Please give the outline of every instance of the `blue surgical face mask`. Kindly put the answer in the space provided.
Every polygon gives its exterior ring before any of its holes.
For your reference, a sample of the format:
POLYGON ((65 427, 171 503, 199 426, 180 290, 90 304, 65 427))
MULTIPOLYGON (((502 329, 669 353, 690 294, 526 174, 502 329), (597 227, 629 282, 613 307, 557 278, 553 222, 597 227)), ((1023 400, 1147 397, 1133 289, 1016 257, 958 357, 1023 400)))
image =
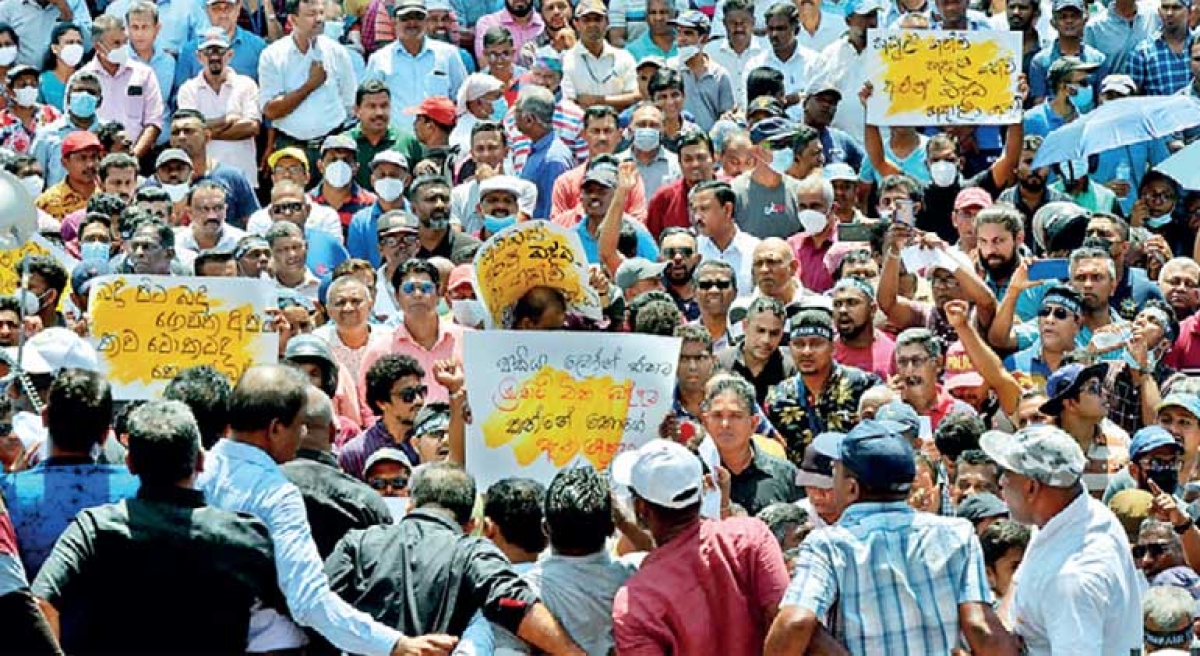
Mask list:
POLYGON ((1157 217, 1149 217, 1145 220, 1145 224, 1152 229, 1158 229, 1166 226, 1171 223, 1173 217, 1170 213, 1157 217))
POLYGON ((794 151, 790 149, 779 150, 771 151, 772 157, 772 161, 770 165, 771 169, 780 174, 785 174, 794 162, 794 151))
POLYGON ((1086 86, 1075 87, 1075 93, 1069 96, 1069 102, 1076 110, 1081 115, 1088 114, 1094 107, 1094 94, 1091 88, 1086 86))
POLYGON ((69 104, 68 108, 70 113, 79 118, 88 119, 94 116, 99 102, 98 97, 87 92, 72 92, 69 97, 69 104))
POLYGON ((489 235, 494 235, 511 226, 516 223, 516 216, 500 217, 489 215, 483 215, 484 227, 489 235))
POLYGON ((504 97, 502 96, 492 102, 492 110, 491 119, 498 122, 502 120, 508 111, 508 104, 504 97))
POLYGON ((324 24, 323 32, 325 36, 335 41, 340 41, 344 34, 345 30, 345 24, 340 20, 336 20, 334 21, 326 21, 324 24))
POLYGON ((84 261, 101 261, 108 262, 110 255, 110 244, 103 242, 93 241, 95 242, 85 242, 80 244, 81 259, 84 261))

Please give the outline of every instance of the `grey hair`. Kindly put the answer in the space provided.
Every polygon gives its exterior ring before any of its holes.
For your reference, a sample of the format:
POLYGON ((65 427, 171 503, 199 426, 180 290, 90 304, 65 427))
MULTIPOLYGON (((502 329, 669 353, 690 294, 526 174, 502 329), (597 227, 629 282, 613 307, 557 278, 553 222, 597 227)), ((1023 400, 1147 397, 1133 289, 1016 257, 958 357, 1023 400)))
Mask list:
POLYGON ((1158 281, 1162 281, 1166 275, 1168 269, 1182 269, 1196 274, 1200 277, 1200 263, 1189 257, 1176 257, 1169 260, 1161 267, 1158 281))
POLYGON ((943 354, 943 345, 941 340, 937 335, 927 328, 910 328, 901 332, 897 337, 895 344, 896 351, 903 346, 915 344, 919 345, 931 356, 940 358, 943 354))
POLYGON ((159 10, 156 3, 145 0, 136 0, 129 8, 125 15, 126 24, 133 15, 148 15, 152 18, 154 23, 158 25, 159 19, 159 10))
POLYGON ((520 93, 515 104, 514 110, 519 113, 530 115, 541 125, 548 128, 552 126, 555 109, 555 99, 553 93, 544 87, 532 85, 523 89, 520 93))
POLYGON ((736 273, 733 267, 727 261, 716 259, 705 259, 695 269, 693 275, 693 281, 698 281, 702 270, 710 268, 714 268, 728 274, 731 280, 736 284, 736 273))
POLYGON ((692 342, 701 344, 709 354, 712 352, 712 338, 708 330, 701 325, 693 324, 686 324, 675 327, 674 336, 680 338, 683 343, 692 342))
POLYGON ((135 471, 144 483, 155 485, 171 485, 192 475, 195 469, 201 441, 199 428, 193 413, 186 403, 175 400, 157 400, 148 402, 131 412, 127 422, 129 457, 135 471))
POLYGON ((78 70, 70 76, 65 87, 67 94, 71 91, 76 83, 83 81, 91 82, 101 88, 101 94, 104 91, 99 78, 95 72, 88 70, 78 70))
POLYGON ((1073 251, 1070 257, 1069 264, 1069 271, 1072 278, 1073 278, 1076 266, 1079 261, 1087 259, 1102 259, 1106 260, 1108 272, 1112 280, 1116 280, 1116 272, 1115 263, 1110 253, 1099 248, 1089 247, 1085 247, 1073 251))
POLYGON ((808 512, 793 503, 776 502, 771 504, 759 511, 756 517, 765 523, 781 546, 787 536, 787 530, 789 526, 801 527, 809 521, 808 512))
POLYGON ((718 374, 711 378, 706 387, 705 397, 701 405, 702 410, 707 411, 716 398, 727 392, 731 392, 738 396, 749 414, 754 414, 756 405, 756 393, 753 385, 741 377, 733 374, 718 374))
POLYGON ((264 238, 272 248, 278 240, 287 237, 296 237, 304 240, 304 234, 302 229, 295 224, 287 221, 280 221, 273 224, 264 235, 264 238))
POLYGON ((1188 591, 1180 587, 1163 585, 1151 587, 1144 595, 1142 607, 1144 624, 1152 624, 1166 630, 1178 627, 1177 631, 1182 631, 1186 628, 1190 634, 1193 616, 1197 609, 1196 601, 1188 591))
POLYGON ((119 18, 106 14, 102 14, 94 19, 91 30, 93 42, 100 41, 105 34, 114 30, 118 30, 125 31, 125 23, 119 18))
POLYGON ((1139 527, 1139 538, 1143 536, 1152 536, 1162 539, 1168 551, 1177 557, 1182 557, 1182 541, 1180 536, 1176 534, 1171 524, 1150 518, 1142 521, 1139 527))
POLYGON ((814 191, 819 189, 823 196, 827 212, 832 208, 834 201, 834 189, 831 182, 822 176, 809 176, 800 180, 797 186, 798 192, 802 193, 814 191))
POLYGON ((873 404, 877 407, 897 399, 896 393, 891 388, 884 385, 877 385, 864 391, 860 397, 857 410, 861 417, 864 408, 869 405, 873 404))
POLYGON ((342 275, 332 281, 327 288, 326 295, 329 304, 332 304, 332 299, 335 292, 348 285, 356 284, 362 287, 366 291, 368 299, 372 297, 371 290, 369 286, 364 283, 361 279, 354 275, 342 275))
POLYGON ((303 408, 303 420, 307 423, 323 423, 332 429, 335 421, 334 408, 329 396, 316 386, 308 385, 306 389, 307 398, 303 408))

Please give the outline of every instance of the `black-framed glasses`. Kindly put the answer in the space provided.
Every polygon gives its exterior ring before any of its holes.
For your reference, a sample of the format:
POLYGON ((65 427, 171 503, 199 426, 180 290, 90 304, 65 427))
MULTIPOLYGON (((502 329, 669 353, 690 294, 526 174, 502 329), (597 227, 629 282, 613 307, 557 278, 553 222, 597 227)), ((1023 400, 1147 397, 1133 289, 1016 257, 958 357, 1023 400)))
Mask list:
POLYGON ((283 214, 293 214, 301 212, 304 206, 303 202, 286 202, 284 203, 273 203, 271 206, 271 211, 283 214))
POLYGON ((415 243, 418 238, 418 234, 404 232, 402 233, 395 233, 383 235, 380 239, 380 244, 385 247, 390 248, 394 248, 403 245, 415 243))
POLYGON ((1161 557, 1167 551, 1169 544, 1164 542, 1162 543, 1149 543, 1136 545, 1132 547, 1132 554, 1135 560, 1139 560, 1148 555, 1151 559, 1161 557))
POLYGON ((376 491, 383 491, 389 489, 402 490, 408 487, 409 479, 403 476, 396 476, 394 477, 373 477, 368 480, 368 484, 376 491))
POLYGON ((715 288, 722 291, 730 289, 733 284, 731 280, 702 280, 697 283, 697 287, 701 290, 709 290, 715 288))
POLYGON ((1039 310, 1038 316, 1043 318, 1052 315, 1056 320, 1063 321, 1067 320, 1072 315, 1069 311, 1061 307, 1044 307, 1039 310))
POLYGON ((665 259, 672 259, 677 256, 684 258, 689 258, 693 256, 695 252, 693 248, 689 247, 670 247, 662 249, 662 253, 665 259))
POLYGON ((428 389, 426 385, 417 385, 403 388, 395 392, 394 396, 405 403, 413 403, 418 397, 423 399, 427 397, 428 389))

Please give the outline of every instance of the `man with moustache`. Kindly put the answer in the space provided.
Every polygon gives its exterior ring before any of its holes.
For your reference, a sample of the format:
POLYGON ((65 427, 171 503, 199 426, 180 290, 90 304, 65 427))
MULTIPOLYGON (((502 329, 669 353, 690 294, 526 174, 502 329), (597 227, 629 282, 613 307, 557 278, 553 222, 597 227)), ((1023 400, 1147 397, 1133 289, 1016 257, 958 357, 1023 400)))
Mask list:
POLYGON ((1160 270, 1157 282, 1160 290, 1174 311, 1177 318, 1181 321, 1192 316, 1200 305, 1200 264, 1188 257, 1176 257, 1165 263, 1160 270))
POLYGON ((834 343, 836 361, 874 374, 885 380, 895 372, 893 357, 895 342, 890 336, 875 327, 873 321, 877 309, 874 287, 859 277, 844 277, 832 289, 834 324, 837 330, 837 337, 834 343))
POLYGON ((659 244, 661 261, 666 262, 667 266, 663 273, 663 281, 667 291, 687 321, 694 321, 700 317, 700 309, 693 279, 693 275, 700 260, 695 236, 685 228, 672 227, 663 232, 659 244))
POLYGON ((708 259, 700 262, 694 272, 696 295, 701 315, 692 323, 706 329, 712 340, 712 348, 714 352, 729 346, 732 336, 729 323, 729 310, 737 295, 736 277, 733 267, 723 260, 708 259))
POLYGON ((447 258, 456 265, 471 262, 480 243, 476 238, 450 228, 450 199, 451 187, 444 177, 427 174, 416 179, 408 190, 407 197, 411 207, 419 222, 418 240, 419 249, 415 256, 422 259, 438 256, 447 258))
MULTIPOLYGON (((1032 163, 1044 140, 1042 136, 1027 136, 1023 139, 1021 152, 1016 175, 1018 184, 1002 191, 997 200, 1001 203, 1007 203, 1021 212, 1024 217, 1032 218, 1037 210, 1049 203, 1061 201, 1072 202, 1071 198, 1064 193, 1048 188, 1047 183, 1050 172, 1049 167, 1033 168, 1032 163)), ((1026 245, 1033 249, 1032 235, 1027 233, 1026 245)))
POLYGON ((534 11, 534 0, 505 0, 503 9, 480 17, 474 28, 475 40, 474 49, 477 59, 481 64, 487 61, 484 51, 483 38, 489 29, 499 26, 512 35, 514 52, 521 52, 527 42, 535 42, 545 29, 544 21, 539 13, 534 11))
POLYGON ((1125 320, 1132 321, 1145 306, 1147 301, 1151 299, 1164 300, 1162 292, 1142 268, 1127 266, 1125 262, 1130 240, 1130 225, 1123 220, 1110 214, 1098 214, 1089 220, 1086 230, 1086 237, 1090 243, 1106 243, 1115 266, 1117 283, 1109 300, 1110 306, 1125 320))
POLYGON ((728 182, 717 180, 699 183, 688 194, 689 214, 699 235, 697 239, 700 254, 703 261, 718 261, 727 264, 735 274, 734 296, 749 295, 754 291, 753 255, 759 244, 759 239, 739 229, 734 217, 736 197, 728 182))
MULTIPOLYGON (((1058 284, 1049 287, 1042 299, 1037 321, 1038 336, 1035 342, 1028 347, 1010 355, 1004 361, 1005 369, 1015 374, 1021 382, 1029 382, 1032 387, 1043 388, 1050 375, 1064 364, 1067 353, 1076 349, 1076 337, 1082 325, 1082 298, 1079 292, 1071 286, 1058 284)), ((1015 346, 1016 339, 1004 346, 1015 346)))
POLYGON ((954 398, 942 385, 940 379, 944 367, 945 353, 942 340, 931 331, 924 328, 911 328, 900 333, 896 339, 895 358, 897 375, 892 379, 892 387, 900 394, 901 400, 914 408, 919 415, 929 417, 931 426, 935 431, 943 419, 956 412, 976 414, 972 407, 954 398))
POLYGON ((1020 213, 1010 206, 1001 205, 984 209, 975 216, 974 221, 978 261, 984 273, 984 281, 996 298, 1003 298, 1013 272, 1020 261, 1019 247, 1024 241, 1023 218, 1020 213))

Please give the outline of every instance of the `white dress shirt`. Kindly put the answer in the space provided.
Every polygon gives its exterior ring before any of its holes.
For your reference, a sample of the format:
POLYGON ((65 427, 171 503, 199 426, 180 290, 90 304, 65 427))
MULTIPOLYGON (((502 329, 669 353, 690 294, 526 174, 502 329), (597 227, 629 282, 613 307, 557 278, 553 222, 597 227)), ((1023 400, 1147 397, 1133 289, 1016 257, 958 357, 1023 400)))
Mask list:
MULTIPOLYGON (((234 115, 241 119, 247 119, 262 122, 258 85, 249 77, 238 74, 229 67, 219 90, 214 91, 201 74, 183 83, 178 91, 177 104, 178 109, 193 109, 199 111, 208 120, 234 115)), ((238 140, 210 140, 208 144, 208 156, 241 172, 255 189, 258 185, 258 167, 256 146, 254 136, 238 140)))
POLYGON ((811 34, 805 30, 802 25, 797 35, 797 42, 802 46, 814 52, 819 52, 847 33, 847 25, 843 16, 828 12, 822 11, 816 32, 811 34))
POLYGON ((728 247, 723 250, 719 249, 715 243, 705 235, 697 236, 698 251, 701 257, 701 261, 710 260, 719 260, 728 264, 733 268, 739 297, 746 296, 754 292, 753 273, 753 252, 759 243, 759 239, 735 227, 736 232, 728 247))
MULTIPOLYGON (((339 244, 344 244, 344 237, 341 222, 337 211, 328 206, 310 202, 310 214, 305 224, 306 235, 312 231, 321 231, 335 238, 339 244)), ((270 217, 268 205, 256 211, 248 218, 246 232, 255 235, 264 236, 275 221, 270 217)))
POLYGON ((605 40, 600 56, 596 57, 580 42, 563 54, 563 75, 561 87, 564 98, 574 100, 581 95, 593 95, 606 96, 631 93, 638 90, 638 84, 635 61, 629 51, 614 48, 605 40))
MULTIPOLYGON (((817 71, 819 54, 804 47, 797 42, 795 49, 787 61, 783 61, 778 58, 773 49, 768 48, 761 54, 749 62, 747 70, 752 72, 755 68, 764 67, 773 69, 782 73, 784 77, 784 92, 789 95, 795 93, 804 94, 812 80, 813 74, 817 71)), ((797 121, 803 120, 803 112, 802 103, 798 103, 786 109, 788 116, 797 121)), ((743 87, 743 94, 747 91, 743 87)))
POLYGON ((833 82, 842 94, 842 100, 838 105, 832 126, 842 130, 858 139, 862 139, 865 132, 865 110, 858 100, 858 95, 867 79, 866 58, 857 51, 847 38, 838 38, 821 51, 819 58, 820 75, 825 79, 833 82))
POLYGON ((318 35, 306 53, 300 53, 294 36, 287 36, 272 43, 262 52, 259 63, 260 101, 263 107, 275 98, 298 89, 307 81, 312 61, 321 62, 327 74, 326 82, 311 93, 289 114, 273 121, 274 127, 293 139, 307 140, 325 136, 343 124, 354 106, 357 81, 349 54, 345 47, 323 35, 318 35))
POLYGON ((770 46, 761 37, 752 37, 750 44, 742 53, 736 53, 726 39, 711 41, 706 45, 704 51, 712 61, 723 68, 730 76, 734 91, 734 97, 737 108, 744 110, 747 104, 745 80, 750 70, 749 63, 757 57, 770 50, 770 46))

